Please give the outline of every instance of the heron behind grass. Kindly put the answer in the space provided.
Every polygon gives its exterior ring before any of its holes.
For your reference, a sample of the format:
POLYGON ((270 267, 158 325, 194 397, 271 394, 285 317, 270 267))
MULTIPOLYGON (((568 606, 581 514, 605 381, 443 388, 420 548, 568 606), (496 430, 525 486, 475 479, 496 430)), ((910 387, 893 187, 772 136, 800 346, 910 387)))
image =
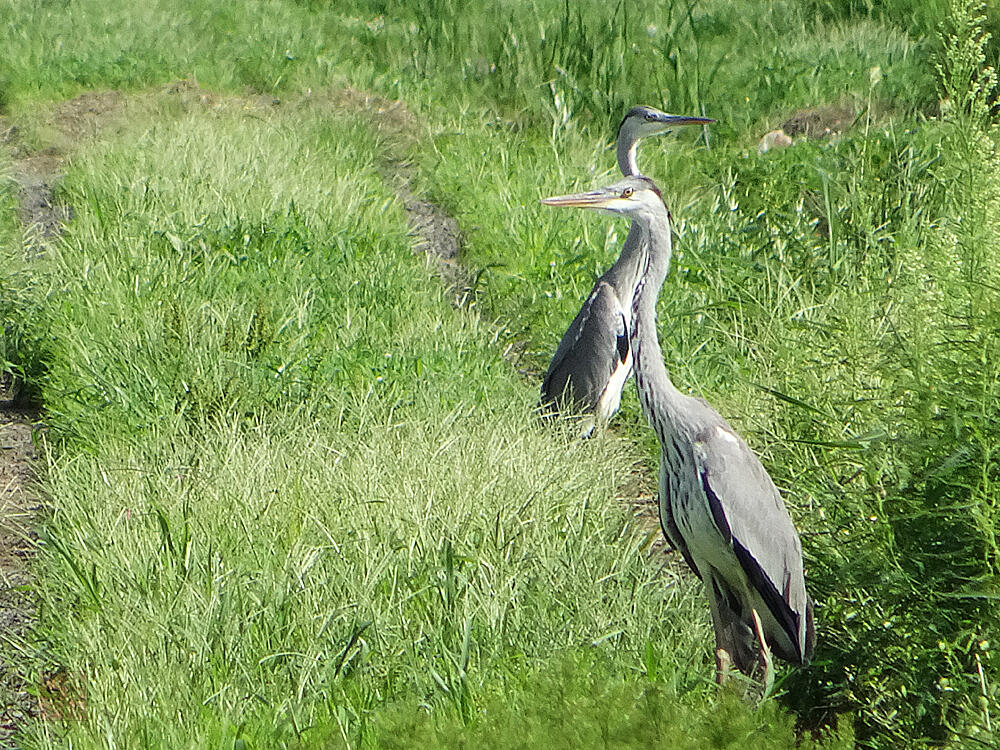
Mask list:
MULTIPOLYGON (((640 262, 644 252, 642 235, 633 224, 629 231, 619 258, 595 283, 587 299, 560 341, 541 386, 541 403, 555 411, 591 415, 584 421, 582 433, 589 436, 597 422, 605 423, 619 408, 622 390, 631 372, 632 358, 629 342, 628 320, 635 286, 639 278, 640 262)), ((635 155, 639 140, 648 136, 666 133, 675 127, 714 122, 708 118, 671 115, 650 107, 636 106, 627 113, 619 127, 617 143, 617 164, 625 176, 640 175, 635 155)))
POLYGON ((682 394, 671 382, 663 361, 656 328, 656 303, 669 266, 672 250, 670 217, 657 186, 646 177, 630 177, 604 189, 541 200, 544 205, 579 207, 630 217, 640 236, 639 276, 630 313, 631 344, 639 401, 660 442, 659 515, 664 534, 704 583, 708 595, 716 641, 716 680, 724 683, 732 663, 745 674, 761 677, 767 692, 773 681, 772 653, 795 665, 807 664, 814 646, 813 605, 805 587, 800 540, 776 487, 755 454, 724 419, 705 401, 682 394))

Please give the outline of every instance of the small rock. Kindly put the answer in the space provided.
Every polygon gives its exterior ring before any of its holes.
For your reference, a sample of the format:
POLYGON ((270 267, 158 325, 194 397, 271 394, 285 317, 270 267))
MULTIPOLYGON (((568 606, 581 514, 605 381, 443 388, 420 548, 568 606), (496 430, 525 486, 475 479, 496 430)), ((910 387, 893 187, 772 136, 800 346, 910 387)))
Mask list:
POLYGON ((757 148, 759 154, 763 154, 771 150, 784 148, 792 145, 792 139, 781 129, 777 129, 769 132, 762 137, 757 148))

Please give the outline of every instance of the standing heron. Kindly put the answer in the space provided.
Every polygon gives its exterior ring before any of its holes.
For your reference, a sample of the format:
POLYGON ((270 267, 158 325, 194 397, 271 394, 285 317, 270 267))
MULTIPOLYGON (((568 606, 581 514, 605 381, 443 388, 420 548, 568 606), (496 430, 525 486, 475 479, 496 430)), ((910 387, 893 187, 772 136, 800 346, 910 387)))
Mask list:
MULTIPOLYGON (((640 263, 644 253, 642 233, 632 224, 618 260, 596 282, 589 296, 563 336, 551 361, 541 387, 541 403, 551 409, 594 414, 584 422, 583 436, 589 436, 597 422, 605 423, 619 408, 622 390, 632 370, 628 323, 634 290, 640 276, 640 263)), ((617 143, 617 163, 624 177, 640 175, 636 161, 638 140, 648 136, 669 132, 673 127, 714 122, 708 118, 671 115, 650 107, 636 106, 627 113, 619 127, 617 143)))
POLYGON ((731 664, 749 676, 761 669, 766 692, 774 681, 771 653, 798 666, 808 664, 814 645, 813 604, 805 589, 800 540, 776 487, 757 457, 726 421, 705 401, 682 394, 671 382, 663 361, 656 328, 656 303, 669 266, 672 250, 670 217, 656 184, 644 177, 631 177, 597 191, 543 199, 544 205, 588 208, 631 217, 645 248, 631 312, 632 349, 639 401, 660 442, 659 515, 664 534, 704 583, 709 598, 716 641, 716 680, 724 683, 731 664))

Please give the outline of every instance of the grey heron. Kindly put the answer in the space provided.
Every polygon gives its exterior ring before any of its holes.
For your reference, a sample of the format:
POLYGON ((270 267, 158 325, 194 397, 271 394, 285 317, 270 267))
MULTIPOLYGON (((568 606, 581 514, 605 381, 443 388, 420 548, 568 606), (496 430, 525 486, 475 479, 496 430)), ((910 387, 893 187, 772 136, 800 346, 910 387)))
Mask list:
POLYGON ((766 692, 774 681, 771 653, 795 665, 808 664, 814 645, 813 604, 806 591, 799 537, 778 491, 759 459, 717 411, 703 400, 682 394, 670 381, 656 331, 656 303, 669 266, 672 250, 670 215, 654 182, 644 177, 629 177, 605 189, 543 199, 544 205, 588 208, 630 217, 641 233, 642 259, 630 317, 631 342, 639 401, 660 442, 659 513, 663 533, 704 583, 708 595, 716 641, 716 680, 724 683, 731 663, 747 675, 762 674, 766 692))
MULTIPOLYGON (((593 414, 584 421, 583 436, 589 435, 597 422, 605 423, 619 408, 622 390, 632 370, 632 357, 629 344, 628 318, 635 286, 639 278, 639 265, 643 254, 642 235, 633 224, 629 231, 619 258, 595 283, 587 299, 563 336, 551 361, 541 386, 541 403, 551 410, 593 414)), ((709 118, 672 115, 647 106, 635 106, 627 113, 619 126, 617 142, 617 163, 624 176, 640 175, 635 158, 638 142, 645 137, 668 132, 674 127, 714 122, 709 118)))

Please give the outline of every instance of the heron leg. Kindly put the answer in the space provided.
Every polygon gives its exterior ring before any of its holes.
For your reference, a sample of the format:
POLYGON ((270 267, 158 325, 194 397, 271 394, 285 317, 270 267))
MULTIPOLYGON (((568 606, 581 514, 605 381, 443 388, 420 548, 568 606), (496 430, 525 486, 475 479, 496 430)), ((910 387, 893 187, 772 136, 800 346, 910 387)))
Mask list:
POLYGON ((773 687, 774 678, 773 661, 771 650, 766 640, 762 624, 758 613, 754 607, 751 611, 753 619, 755 631, 759 642, 759 664, 762 670, 763 688, 763 693, 762 698, 766 698, 770 693, 773 687))
POLYGON ((732 663, 732 659, 729 652, 723 646, 717 646, 716 651, 716 682, 720 687, 727 682, 732 663))
POLYGON ((715 650, 716 662, 716 682, 720 687, 727 682, 733 662, 732 656, 734 645, 730 628, 721 610, 717 595, 717 590, 712 580, 709 576, 705 581, 709 596, 711 614, 716 646, 715 650))

